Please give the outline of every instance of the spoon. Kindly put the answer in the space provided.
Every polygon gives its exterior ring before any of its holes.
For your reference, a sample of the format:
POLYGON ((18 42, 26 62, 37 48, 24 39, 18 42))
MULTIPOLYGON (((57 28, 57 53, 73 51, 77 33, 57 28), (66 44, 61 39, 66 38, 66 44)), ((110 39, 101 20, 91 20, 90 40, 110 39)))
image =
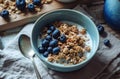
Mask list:
POLYGON ((19 48, 21 52, 24 56, 32 61, 35 71, 37 78, 38 79, 42 79, 38 71, 34 61, 35 54, 31 46, 30 39, 27 35, 22 34, 22 36, 21 34, 18 40, 18 42, 19 48))

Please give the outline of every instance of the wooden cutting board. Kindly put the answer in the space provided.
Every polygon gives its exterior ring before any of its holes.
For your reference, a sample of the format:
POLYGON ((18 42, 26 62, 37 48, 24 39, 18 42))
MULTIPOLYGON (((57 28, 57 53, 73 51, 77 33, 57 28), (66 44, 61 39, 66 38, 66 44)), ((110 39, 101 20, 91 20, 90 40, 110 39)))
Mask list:
POLYGON ((78 3, 78 1, 77 1, 73 3, 61 3, 54 0, 54 1, 49 4, 44 4, 42 7, 41 11, 40 12, 32 13, 26 11, 26 12, 19 14, 10 15, 10 16, 9 20, 7 20, 3 19, 0 15, 0 32, 3 31, 13 28, 18 27, 27 23, 35 21, 40 15, 49 11, 58 9, 67 8, 74 8, 78 3))

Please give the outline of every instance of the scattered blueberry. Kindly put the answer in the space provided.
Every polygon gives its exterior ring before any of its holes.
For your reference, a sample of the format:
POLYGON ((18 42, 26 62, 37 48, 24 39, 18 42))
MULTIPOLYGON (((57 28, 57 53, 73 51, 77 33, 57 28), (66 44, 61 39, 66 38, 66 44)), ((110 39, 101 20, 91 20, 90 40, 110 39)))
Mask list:
POLYGON ((54 39, 55 40, 50 41, 49 45, 50 47, 54 47, 58 46, 58 40, 54 39))
POLYGON ((24 10, 26 6, 26 4, 25 0, 16 0, 16 5, 19 10, 24 10))
POLYGON ((41 47, 39 47, 39 53, 44 53, 45 52, 45 48, 41 47))
POLYGON ((9 14, 8 10, 3 10, 0 14, 3 18, 8 18, 9 14))
POLYGON ((33 4, 36 5, 40 5, 41 4, 41 0, 33 0, 33 4))
POLYGON ((55 30, 54 30, 52 34, 53 38, 57 39, 60 35, 60 31, 57 29, 55 30))
POLYGON ((110 41, 107 39, 104 40, 104 45, 109 46, 110 45, 110 41))
POLYGON ((50 26, 49 29, 50 30, 53 32, 56 28, 54 26, 50 26))
POLYGON ((43 54, 44 57, 48 57, 49 53, 50 52, 45 51, 43 54))
POLYGON ((46 38, 46 40, 50 41, 51 39, 52 41, 52 37, 49 35, 47 35, 46 38))
POLYGON ((53 54, 58 54, 60 51, 60 47, 57 47, 53 48, 53 54))
POLYGON ((104 27, 102 25, 98 25, 97 27, 100 34, 102 34, 104 31, 104 27))
POLYGON ((63 34, 62 34, 59 39, 59 41, 63 43, 66 42, 66 36, 63 34))
POLYGON ((43 48, 44 47, 48 47, 49 45, 49 41, 47 40, 43 40, 42 43, 43 48))
POLYGON ((50 53, 52 52, 52 47, 48 47, 47 51, 50 53))
POLYGON ((34 4, 31 3, 27 5, 28 10, 30 11, 34 11, 35 9, 35 8, 34 4))
POLYGON ((49 35, 53 32, 51 30, 47 30, 47 34, 49 35))

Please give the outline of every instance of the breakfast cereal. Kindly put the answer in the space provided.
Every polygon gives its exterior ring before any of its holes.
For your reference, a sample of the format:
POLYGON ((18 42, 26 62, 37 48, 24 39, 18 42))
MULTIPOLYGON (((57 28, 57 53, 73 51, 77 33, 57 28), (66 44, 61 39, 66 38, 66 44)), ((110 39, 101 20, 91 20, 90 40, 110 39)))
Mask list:
MULTIPOLYGON (((83 28, 78 28, 78 26, 74 24, 70 24, 66 22, 64 22, 60 21, 62 22, 57 22, 53 23, 53 26, 55 27, 48 27, 46 28, 57 29, 59 30, 58 34, 56 31, 57 34, 55 35, 59 34, 59 31, 60 33, 61 34, 57 36, 59 37, 54 38, 54 37, 51 39, 57 39, 58 41, 57 40, 58 46, 57 44, 58 49, 55 50, 59 53, 55 53, 57 54, 53 53, 56 51, 51 51, 44 55, 44 51, 43 54, 43 56, 47 57, 47 59, 49 62, 69 65, 77 64, 85 60, 86 59, 86 55, 85 55, 86 53, 91 51, 91 46, 85 43, 91 40, 90 39, 87 35, 87 31, 86 29, 82 27, 83 28), (62 38, 60 37, 63 36, 62 38)), ((46 39, 47 34, 48 36, 47 31, 50 29, 45 29, 42 38, 45 38, 46 39)), ((53 32, 52 34, 51 32, 51 38, 52 36, 53 32)), ((54 50, 54 47, 53 48, 54 50)))

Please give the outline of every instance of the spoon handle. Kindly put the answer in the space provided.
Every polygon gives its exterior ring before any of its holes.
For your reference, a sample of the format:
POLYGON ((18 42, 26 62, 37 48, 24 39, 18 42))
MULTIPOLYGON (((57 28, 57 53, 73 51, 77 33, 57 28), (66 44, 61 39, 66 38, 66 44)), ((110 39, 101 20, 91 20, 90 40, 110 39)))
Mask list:
POLYGON ((38 70, 34 61, 34 57, 30 58, 32 59, 32 61, 35 71, 37 78, 38 79, 42 79, 40 75, 38 70))

